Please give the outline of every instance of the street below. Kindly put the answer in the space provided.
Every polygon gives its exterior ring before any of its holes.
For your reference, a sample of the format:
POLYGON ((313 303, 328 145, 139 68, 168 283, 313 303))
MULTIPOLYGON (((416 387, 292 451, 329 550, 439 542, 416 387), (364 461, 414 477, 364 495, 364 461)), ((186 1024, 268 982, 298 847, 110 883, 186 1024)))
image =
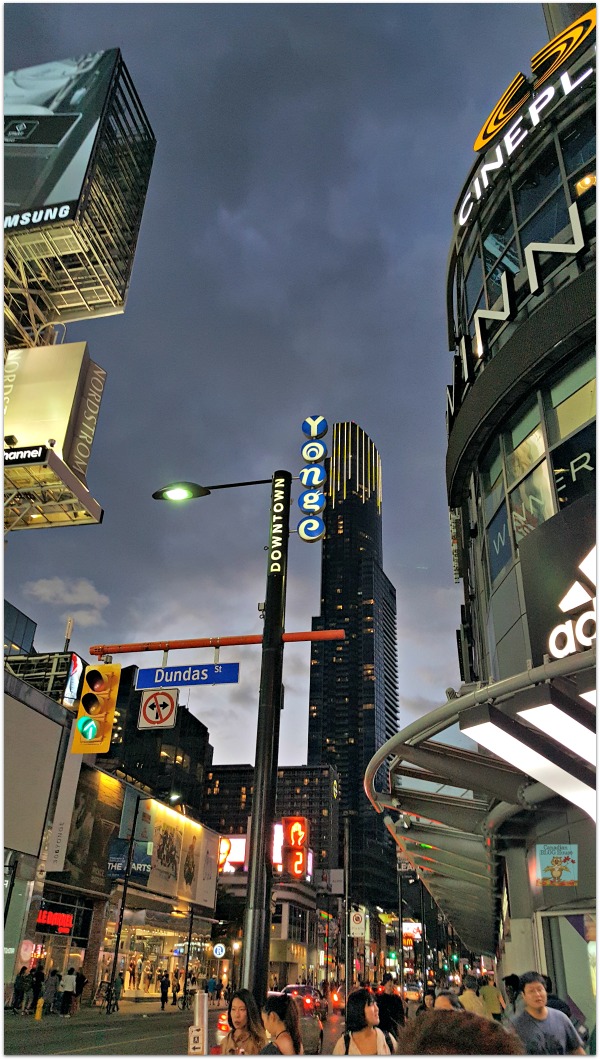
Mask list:
MULTIPOLYGON (((32 1016, 21 1017, 6 1010, 4 1024, 4 1055, 169 1055, 188 1055, 188 1029, 192 1023, 193 1013, 168 1007, 163 1013, 157 1005, 124 1002, 119 1012, 107 1016, 97 1008, 83 1007, 79 1013, 68 1020, 50 1015, 37 1022, 32 1016)), ((344 1018, 336 1012, 324 1022, 324 1055, 330 1054, 335 1043, 344 1030, 344 1018)), ((215 1034, 218 1013, 225 1010, 220 1007, 209 1011, 209 1050, 216 1045, 215 1034)))

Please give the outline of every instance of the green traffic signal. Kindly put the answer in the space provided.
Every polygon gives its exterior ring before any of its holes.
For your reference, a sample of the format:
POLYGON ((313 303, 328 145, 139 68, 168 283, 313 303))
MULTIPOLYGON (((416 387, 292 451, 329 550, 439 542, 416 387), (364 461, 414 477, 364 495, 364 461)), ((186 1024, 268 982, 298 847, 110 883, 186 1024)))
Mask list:
POLYGON ((77 721, 77 729, 84 740, 95 740, 98 734, 98 723, 93 718, 82 716, 77 721))

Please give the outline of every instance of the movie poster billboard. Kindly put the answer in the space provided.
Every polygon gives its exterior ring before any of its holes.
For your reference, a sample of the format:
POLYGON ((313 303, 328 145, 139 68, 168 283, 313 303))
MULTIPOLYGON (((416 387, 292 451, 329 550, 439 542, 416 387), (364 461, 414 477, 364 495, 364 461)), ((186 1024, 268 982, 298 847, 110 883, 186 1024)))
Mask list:
MULTIPOLYGON (((116 779, 82 763, 77 788, 64 861, 64 871, 57 876, 59 882, 104 894, 109 893, 112 885, 106 874, 108 856, 111 839, 118 836, 123 803, 123 785, 116 779)), ((51 879, 54 874, 49 872, 46 878, 51 879)))
POLYGON ((214 909, 216 888, 219 836, 215 833, 188 819, 185 819, 184 830, 183 847, 178 884, 178 897, 200 906, 214 909))
MULTIPOLYGON (((181 900, 211 910, 215 909, 219 844, 220 836, 200 823, 152 798, 141 798, 138 805, 135 833, 135 848, 138 853, 144 844, 148 852, 147 864, 143 866, 141 857, 135 856, 139 864, 135 882, 143 884, 151 891, 162 896, 181 900)), ((130 836, 138 793, 128 786, 125 795, 119 837, 126 842, 130 836)), ((111 849, 116 864, 119 849, 116 843, 111 849)))
POLYGON ((91 52, 77 58, 49 62, 9 72, 4 76, 4 148, 5 232, 14 233, 39 226, 62 225, 75 219, 114 80, 119 54, 118 48, 105 51, 91 52))

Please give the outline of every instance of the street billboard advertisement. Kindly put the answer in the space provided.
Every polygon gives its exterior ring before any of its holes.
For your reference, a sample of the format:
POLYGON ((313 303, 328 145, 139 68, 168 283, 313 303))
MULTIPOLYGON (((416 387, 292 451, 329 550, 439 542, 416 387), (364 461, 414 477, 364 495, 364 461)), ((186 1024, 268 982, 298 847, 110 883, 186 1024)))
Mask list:
POLYGON ((4 149, 5 231, 21 231, 28 228, 64 225, 76 218, 113 84, 119 55, 118 48, 106 51, 92 52, 76 58, 50 62, 9 72, 4 76, 4 149))
MULTIPOLYGON (((123 803, 123 786, 120 781, 82 763, 64 860, 64 870, 58 877, 59 882, 108 895, 112 885, 106 874, 107 863, 110 841, 118 835, 123 803)), ((48 880, 54 875, 48 872, 48 880)))
MULTIPOLYGON (((135 855, 138 866, 135 882, 146 886, 148 890, 163 896, 181 900, 211 910, 215 909, 219 844, 219 835, 196 821, 152 798, 142 798, 139 803, 135 833, 135 855), (148 867, 142 871, 142 847, 148 852, 148 867)), ((138 793, 128 787, 125 799, 119 835, 127 848, 138 793)), ((115 845, 111 851, 116 863, 120 848, 115 845)))
POLYGON ((546 654, 555 660, 590 648, 596 639, 595 581, 596 493, 580 497, 525 538, 519 545, 522 578, 533 666, 542 664, 546 654))
POLYGON ((10 350, 5 363, 4 386, 4 436, 17 438, 14 444, 20 447, 47 445, 50 440, 54 443, 50 447, 78 477, 84 484, 107 373, 91 360, 85 342, 10 350))

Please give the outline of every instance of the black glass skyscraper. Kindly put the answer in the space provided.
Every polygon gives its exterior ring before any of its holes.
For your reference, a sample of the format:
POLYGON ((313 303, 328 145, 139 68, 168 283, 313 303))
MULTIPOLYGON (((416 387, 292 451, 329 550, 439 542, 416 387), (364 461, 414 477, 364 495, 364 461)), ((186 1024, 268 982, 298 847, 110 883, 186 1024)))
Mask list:
POLYGON ((334 423, 327 466, 325 522, 327 531, 322 545, 321 614, 313 619, 313 630, 344 628, 346 635, 344 642, 316 642, 312 645, 308 745, 308 765, 335 765, 341 777, 341 813, 351 811, 351 896, 354 901, 394 907, 397 900, 394 846, 381 820, 375 819, 363 789, 364 770, 376 750, 398 730, 398 691, 395 590, 382 568, 382 518, 381 461, 375 445, 356 423, 334 423))

